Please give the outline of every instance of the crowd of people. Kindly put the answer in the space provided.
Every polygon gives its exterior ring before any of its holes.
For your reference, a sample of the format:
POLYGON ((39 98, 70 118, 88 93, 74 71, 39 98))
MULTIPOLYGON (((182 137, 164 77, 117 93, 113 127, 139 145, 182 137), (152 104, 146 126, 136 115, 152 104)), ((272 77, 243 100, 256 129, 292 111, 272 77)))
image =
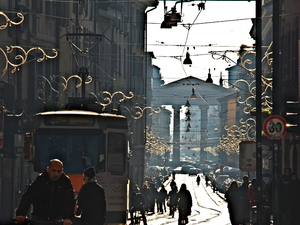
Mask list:
MULTIPOLYGON (((106 208, 105 191, 95 178, 96 172, 94 167, 89 167, 83 171, 83 181, 84 183, 75 202, 74 197, 74 189, 69 177, 64 174, 63 162, 58 159, 52 159, 43 173, 39 174, 33 183, 31 184, 23 195, 16 211, 16 223, 23 224, 30 221, 30 224, 38 224, 45 221, 51 225, 51 223, 55 224, 59 221, 62 225, 72 225, 74 221, 79 221, 80 225, 85 225, 96 224, 101 225, 105 224, 106 208), (27 216, 32 206, 30 220, 27 216)), ((162 214, 167 212, 167 205, 170 209, 170 215, 174 216, 174 212, 177 208, 180 212, 184 210, 185 214, 189 215, 191 211, 192 198, 184 183, 178 192, 175 180, 172 180, 171 185, 172 189, 169 194, 162 183, 158 189, 154 183, 146 182, 141 189, 136 185, 133 189, 130 202, 130 217, 133 225, 133 213, 137 211, 141 214, 144 225, 148 224, 145 213, 155 213, 155 209, 162 214)))
POLYGON ((139 211, 143 220, 144 225, 148 224, 147 223, 145 213, 152 214, 156 213, 161 214, 165 214, 168 210, 170 216, 174 217, 174 213, 177 209, 179 213, 179 220, 185 220, 185 223, 188 223, 188 216, 191 215, 192 201, 192 197, 189 190, 187 188, 185 183, 181 184, 179 191, 176 183, 173 178, 170 184, 171 190, 168 192, 163 184, 158 188, 155 187, 154 183, 144 183, 141 189, 136 184, 131 196, 131 206, 130 211, 131 223, 134 224, 133 212, 139 211))
MULTIPOLYGON (((69 178, 63 173, 63 163, 57 159, 52 159, 44 172, 40 174, 30 186, 24 194, 16 211, 16 222, 21 224, 26 221, 28 212, 32 204, 31 221, 60 221, 64 225, 72 225, 73 218, 80 218, 80 225, 88 225, 93 224, 96 220, 98 225, 103 225, 105 222, 106 208, 105 191, 97 182, 95 178, 96 173, 94 167, 89 167, 83 171, 83 178, 84 184, 79 193, 77 200, 75 202, 73 187, 69 178)), ((146 213, 151 214, 157 213, 162 214, 169 212, 170 216, 174 217, 174 212, 178 209, 178 217, 179 225, 183 219, 186 225, 188 222, 188 216, 191 215, 192 203, 192 196, 185 183, 182 183, 178 191, 174 174, 170 184, 171 189, 168 193, 163 183, 157 188, 153 182, 145 182, 140 189, 137 184, 132 189, 130 204, 130 215, 131 223, 134 224, 133 215, 136 212, 140 213, 144 225, 147 225, 146 213)), ((263 224, 270 225, 269 219, 271 214, 273 204, 272 200, 278 200, 278 206, 281 214, 280 219, 281 224, 290 225, 300 224, 300 215, 298 205, 300 201, 300 181, 296 174, 292 172, 291 168, 285 168, 284 173, 279 180, 277 199, 272 196, 274 192, 272 179, 265 187, 262 191, 265 199, 268 199, 269 214, 264 216, 266 219, 263 224)), ((237 181, 232 181, 226 191, 224 197, 228 204, 228 209, 230 220, 232 225, 238 225, 255 224, 256 215, 254 210, 257 206, 257 181, 254 177, 250 183, 248 175, 244 175, 241 186, 237 181)), ((205 179, 206 187, 210 186, 209 181, 206 175, 205 179)), ((200 183, 200 176, 197 175, 196 182, 198 187, 200 183)))
MULTIPOLYGON (((270 225, 270 216, 272 213, 272 209, 274 202, 271 200, 278 200, 277 206, 281 214, 280 218, 281 224, 290 225, 300 224, 300 217, 298 205, 300 201, 300 181, 296 174, 292 172, 291 168, 284 168, 284 174, 280 178, 278 184, 278 199, 273 198, 272 194, 274 189, 272 186, 273 181, 271 180, 269 184, 267 184, 263 190, 263 195, 261 201, 261 207, 264 207, 261 213, 262 213, 261 224, 270 225)), ((243 183, 239 186, 237 181, 232 181, 225 194, 225 199, 228 204, 228 208, 230 219, 232 225, 243 225, 251 223, 251 224, 255 224, 257 219, 255 214, 257 205, 257 181, 254 177, 250 183, 247 175, 243 177, 243 183)))
MULTIPOLYGON (((300 213, 299 209, 300 195, 300 182, 298 176, 294 173, 293 173, 291 168, 287 167, 288 168, 284 168, 284 172, 279 181, 279 191, 278 189, 279 195, 278 193, 279 201, 279 208, 281 216, 280 219, 282 224, 290 225, 299 224, 300 224, 300 213)), ((273 199, 271 189, 272 182, 271 183, 267 193, 270 197, 268 198, 273 199)))
POLYGON ((228 204, 228 208, 230 219, 232 225, 247 224, 250 220, 250 216, 252 211, 252 207, 256 205, 256 191, 255 184, 256 180, 254 178, 249 184, 249 180, 248 176, 244 176, 243 178, 243 182, 241 186, 239 186, 237 181, 232 181, 230 185, 225 193, 225 200, 226 200, 228 204))

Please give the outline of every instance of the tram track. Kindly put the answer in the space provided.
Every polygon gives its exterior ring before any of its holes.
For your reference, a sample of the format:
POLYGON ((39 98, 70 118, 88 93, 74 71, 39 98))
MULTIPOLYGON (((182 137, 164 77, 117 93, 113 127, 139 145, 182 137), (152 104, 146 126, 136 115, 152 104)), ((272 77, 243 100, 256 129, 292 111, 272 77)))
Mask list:
MULTIPOLYGON (((193 198, 193 202, 192 213, 189 217, 189 225, 203 224, 213 224, 230 225, 226 214, 227 210, 227 206, 222 197, 217 195, 217 193, 213 193, 210 187, 205 187, 205 183, 201 182, 198 187, 196 183, 196 178, 185 175, 178 174, 176 181, 179 190, 182 183, 186 183, 189 191, 190 191, 193 198)), ((147 217, 148 225, 173 225, 178 224, 178 210, 173 218, 168 215, 168 208, 167 212, 163 214, 155 214, 147 217)), ((168 180, 165 184, 165 186, 169 186, 170 180, 168 180)), ((200 181, 204 181, 203 177, 200 181)))
MULTIPOLYGON (((197 204, 200 208, 208 210, 214 212, 212 213, 205 213, 208 215, 212 215, 212 216, 203 220, 199 221, 196 222, 198 223, 189 223, 191 224, 195 224, 204 223, 214 219, 215 218, 221 215, 222 213, 221 211, 214 208, 205 206, 206 205, 201 204, 201 200, 198 198, 201 198, 201 196, 197 195, 196 191, 198 190, 197 187, 198 187, 196 183, 197 182, 192 182, 193 189, 193 193, 194 197, 196 200, 197 204)), ((203 183, 204 182, 200 182, 201 188, 203 188, 203 189, 212 202, 217 206, 220 206, 216 200, 211 195, 207 190, 203 183)), ((201 211, 196 209, 195 211, 198 212, 198 216, 201 213, 201 211)), ((197 215, 191 215, 191 222, 193 217, 197 216, 197 215)), ((203 178, 202 180, 204 180, 203 178)))

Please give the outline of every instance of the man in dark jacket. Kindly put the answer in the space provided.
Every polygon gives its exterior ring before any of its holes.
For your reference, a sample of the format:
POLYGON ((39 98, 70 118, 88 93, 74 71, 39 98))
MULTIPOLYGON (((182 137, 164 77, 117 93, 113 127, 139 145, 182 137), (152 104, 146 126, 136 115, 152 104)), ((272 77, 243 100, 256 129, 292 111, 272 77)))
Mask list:
POLYGON ((105 192, 103 188, 97 182, 95 178, 95 171, 94 167, 88 167, 84 172, 83 176, 84 184, 79 192, 77 204, 76 216, 81 218, 80 225, 103 225, 105 221, 106 209, 106 205, 105 192))
POLYGON ((33 210, 31 214, 32 218, 31 219, 35 221, 46 222, 53 221, 62 220, 64 225, 71 225, 74 212, 74 194, 73 187, 71 183, 69 178, 63 173, 63 164, 60 160, 56 159, 52 159, 49 164, 45 171, 39 175, 33 183, 29 186, 27 190, 22 197, 18 208, 16 212, 16 220, 18 223, 22 223, 26 220, 26 216, 31 204, 33 205, 33 210))

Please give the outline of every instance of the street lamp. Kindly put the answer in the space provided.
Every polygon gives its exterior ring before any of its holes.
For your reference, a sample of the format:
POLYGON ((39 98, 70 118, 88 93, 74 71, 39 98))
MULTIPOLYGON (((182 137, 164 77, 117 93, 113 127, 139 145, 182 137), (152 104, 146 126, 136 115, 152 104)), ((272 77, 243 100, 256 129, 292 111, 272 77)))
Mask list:
POLYGON ((176 5, 170 9, 172 10, 168 12, 165 12, 164 19, 164 20, 161 24, 161 28, 172 28, 172 26, 177 26, 177 23, 180 22, 181 22, 181 17, 180 13, 177 13, 176 9, 176 5))

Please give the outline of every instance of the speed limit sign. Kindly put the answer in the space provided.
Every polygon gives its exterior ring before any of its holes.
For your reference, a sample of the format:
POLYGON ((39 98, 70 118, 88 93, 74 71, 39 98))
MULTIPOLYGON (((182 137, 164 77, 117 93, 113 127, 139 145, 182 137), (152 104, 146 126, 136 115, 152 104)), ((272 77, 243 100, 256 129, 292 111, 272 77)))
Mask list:
POLYGON ((263 127, 263 130, 266 136, 270 139, 274 140, 278 140, 282 138, 286 133, 286 122, 284 118, 280 116, 274 115, 270 116, 264 121, 263 127))

